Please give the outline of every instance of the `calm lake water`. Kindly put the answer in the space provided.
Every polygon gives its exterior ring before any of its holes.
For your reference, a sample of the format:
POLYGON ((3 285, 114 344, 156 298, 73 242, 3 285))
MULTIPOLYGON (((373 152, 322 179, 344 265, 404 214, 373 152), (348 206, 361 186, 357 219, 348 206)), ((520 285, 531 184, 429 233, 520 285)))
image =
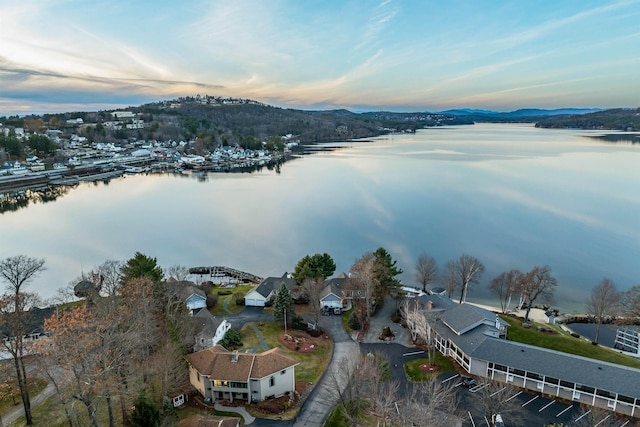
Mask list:
POLYGON ((204 180, 168 175, 127 176, 104 184, 83 184, 52 203, 34 204, 25 209, 0 215, 0 258, 23 254, 46 258, 48 269, 30 287, 47 298, 76 277, 107 259, 127 260, 137 251, 156 257, 163 267, 179 264, 189 266, 225 265, 268 277, 290 271, 303 255, 327 251, 337 262, 337 272, 348 271, 352 263, 365 252, 384 246, 404 269, 403 282, 413 285, 415 260, 423 250, 433 255, 441 266, 465 252, 480 259, 487 268, 480 284, 469 291, 469 301, 495 302, 485 288, 490 279, 509 268, 528 270, 535 265, 549 264, 559 282, 554 305, 564 310, 582 310, 590 289, 604 277, 611 278, 621 290, 640 283, 640 146, 597 141, 596 132, 536 129, 531 125, 480 125, 426 129, 412 135, 397 135, 344 144, 345 148, 310 155, 285 163, 279 173, 265 169, 251 174, 209 174, 204 180))

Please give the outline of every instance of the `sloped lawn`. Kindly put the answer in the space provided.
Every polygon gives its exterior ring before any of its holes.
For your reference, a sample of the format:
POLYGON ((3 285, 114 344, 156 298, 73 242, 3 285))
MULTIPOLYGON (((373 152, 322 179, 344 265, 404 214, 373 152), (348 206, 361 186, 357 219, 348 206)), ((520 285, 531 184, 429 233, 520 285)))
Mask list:
POLYGON ((559 328, 552 325, 542 324, 532 322, 531 327, 527 328, 522 326, 522 319, 510 316, 501 315, 501 318, 508 322, 510 325, 507 332, 507 338, 514 341, 539 347, 554 350, 621 365, 640 369, 640 360, 620 353, 612 349, 598 345, 593 345, 590 341, 572 336, 559 328), (537 330, 539 326, 545 328, 552 328, 558 333, 552 334, 542 333, 537 330))

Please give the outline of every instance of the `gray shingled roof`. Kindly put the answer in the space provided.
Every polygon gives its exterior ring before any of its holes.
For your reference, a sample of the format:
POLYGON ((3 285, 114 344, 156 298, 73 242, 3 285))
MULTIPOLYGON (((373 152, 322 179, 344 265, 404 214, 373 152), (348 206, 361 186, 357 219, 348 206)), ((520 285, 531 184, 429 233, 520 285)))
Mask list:
POLYGON ((469 355, 473 358, 497 363, 503 365, 580 384, 586 385, 636 398, 640 397, 640 370, 615 364, 595 360, 583 357, 509 341, 487 337, 469 355))
MULTIPOLYGON (((428 299, 433 301, 432 316, 436 318, 435 328, 444 339, 449 339, 466 354, 474 359, 492 362, 506 366, 604 390, 636 398, 640 398, 640 370, 597 360, 492 337, 486 333, 493 327, 486 325, 482 326, 484 320, 495 320, 495 314, 485 309, 468 304, 446 303, 449 298, 432 295, 422 299, 424 305, 428 299), (465 330, 476 324, 480 326, 465 330), (466 331, 458 336, 457 331, 466 331), (437 296, 441 301, 432 299, 437 296)), ((425 310, 427 316, 429 311, 425 310)))
POLYGON ((486 318, 467 304, 461 304, 450 308, 444 312, 440 317, 442 321, 452 329, 456 334, 460 335, 481 324, 486 318))
POLYGON ((255 290, 257 292, 264 297, 267 298, 275 288, 276 292, 280 288, 282 283, 290 290, 298 284, 294 278, 280 277, 267 277, 261 282, 255 290))

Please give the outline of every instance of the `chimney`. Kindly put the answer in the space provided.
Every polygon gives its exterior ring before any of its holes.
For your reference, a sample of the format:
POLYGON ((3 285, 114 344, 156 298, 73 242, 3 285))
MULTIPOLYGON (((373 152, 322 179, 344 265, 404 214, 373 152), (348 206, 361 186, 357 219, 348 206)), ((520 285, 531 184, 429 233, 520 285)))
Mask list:
POLYGON ((427 303, 427 310, 432 310, 433 308, 433 303, 430 299, 427 303))
POLYGON ((232 353, 232 360, 231 358, 232 363, 237 363, 238 361, 239 354, 237 350, 234 350, 232 353))

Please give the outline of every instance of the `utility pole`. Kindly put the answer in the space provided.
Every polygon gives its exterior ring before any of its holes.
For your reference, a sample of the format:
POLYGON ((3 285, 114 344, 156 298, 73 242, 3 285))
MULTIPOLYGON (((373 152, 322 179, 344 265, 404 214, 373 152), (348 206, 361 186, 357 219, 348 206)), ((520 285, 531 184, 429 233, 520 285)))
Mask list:
POLYGON ((285 336, 287 333, 287 311, 285 307, 284 312, 284 324, 285 336))

